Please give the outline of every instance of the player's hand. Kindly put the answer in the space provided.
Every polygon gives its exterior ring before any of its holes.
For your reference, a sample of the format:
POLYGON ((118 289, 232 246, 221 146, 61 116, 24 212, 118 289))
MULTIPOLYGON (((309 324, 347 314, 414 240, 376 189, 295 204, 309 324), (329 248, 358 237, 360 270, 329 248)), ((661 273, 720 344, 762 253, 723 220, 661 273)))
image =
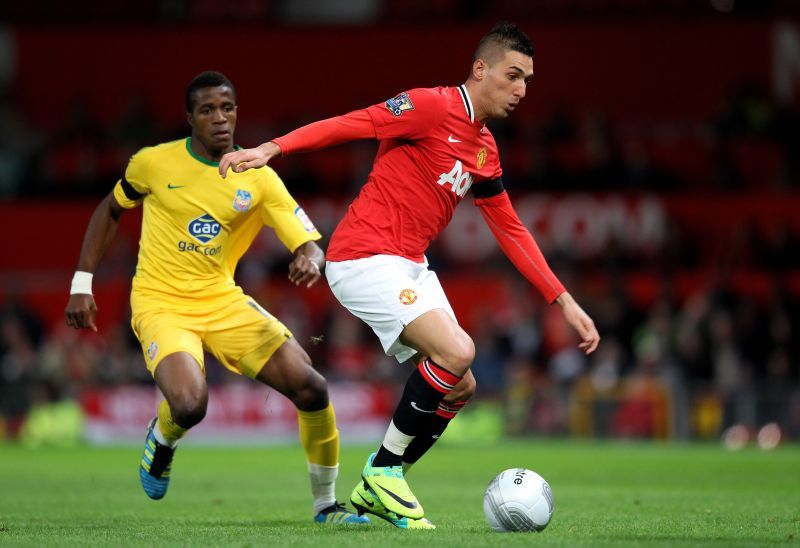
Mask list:
POLYGON ((229 167, 234 173, 240 173, 250 169, 259 168, 265 166, 272 158, 281 154, 280 148, 275 143, 271 141, 250 149, 243 149, 227 153, 221 159, 219 165, 219 172, 222 178, 226 178, 229 167))
POLYGON ((315 284, 321 276, 320 268, 316 263, 300 252, 289 265, 289 280, 296 285, 304 284, 308 288, 315 284))
POLYGON ((579 334, 581 341, 578 346, 587 355, 592 353, 597 347, 600 341, 600 337, 592 319, 586 313, 575 301, 570 294, 565 292, 558 297, 557 302, 562 306, 562 310, 566 320, 579 334))
POLYGON ((86 294, 72 294, 65 311, 65 319, 67 325, 76 329, 91 328, 94 332, 98 331, 96 324, 96 315, 97 309, 95 301, 92 295, 86 294))

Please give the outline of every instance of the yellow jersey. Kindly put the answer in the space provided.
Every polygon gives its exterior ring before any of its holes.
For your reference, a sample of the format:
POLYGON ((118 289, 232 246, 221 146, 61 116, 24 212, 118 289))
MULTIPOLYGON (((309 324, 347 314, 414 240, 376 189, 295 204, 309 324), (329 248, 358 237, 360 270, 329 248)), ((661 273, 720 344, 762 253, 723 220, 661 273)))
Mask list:
POLYGON ((114 197, 123 208, 131 209, 143 204, 143 216, 137 267, 133 282, 132 302, 184 305, 199 301, 212 301, 241 292, 232 278, 237 264, 264 225, 273 228, 281 242, 292 252, 305 242, 322 238, 313 224, 289 193, 279 176, 269 167, 229 174, 225 180, 218 175, 218 163, 206 160, 191 151, 191 137, 144 148, 131 157, 123 177, 114 187, 114 197))

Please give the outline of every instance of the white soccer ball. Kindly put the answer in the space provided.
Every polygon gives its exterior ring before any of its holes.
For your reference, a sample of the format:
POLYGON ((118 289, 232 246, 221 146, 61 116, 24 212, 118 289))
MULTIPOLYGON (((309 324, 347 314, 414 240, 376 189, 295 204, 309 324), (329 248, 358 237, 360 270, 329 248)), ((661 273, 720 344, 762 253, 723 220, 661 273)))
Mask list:
POLYGON ((517 532, 542 531, 548 524, 553 514, 554 504, 552 492, 548 483, 537 473, 525 468, 514 468, 503 471, 491 481, 485 492, 483 506, 486 519, 495 532, 517 532))

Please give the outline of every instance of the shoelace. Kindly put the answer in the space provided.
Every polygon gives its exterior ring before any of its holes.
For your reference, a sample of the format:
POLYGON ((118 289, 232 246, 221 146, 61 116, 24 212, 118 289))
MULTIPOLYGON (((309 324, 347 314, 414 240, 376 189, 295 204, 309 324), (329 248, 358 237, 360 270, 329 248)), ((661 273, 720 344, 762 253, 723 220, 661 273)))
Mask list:
POLYGON ((337 512, 344 512, 351 513, 347 509, 343 503, 337 501, 332 505, 326 508, 321 511, 322 514, 327 514, 337 512))
POLYGON ((397 478, 402 480, 403 476, 402 467, 396 466, 387 466, 383 468, 383 473, 385 476, 397 478))

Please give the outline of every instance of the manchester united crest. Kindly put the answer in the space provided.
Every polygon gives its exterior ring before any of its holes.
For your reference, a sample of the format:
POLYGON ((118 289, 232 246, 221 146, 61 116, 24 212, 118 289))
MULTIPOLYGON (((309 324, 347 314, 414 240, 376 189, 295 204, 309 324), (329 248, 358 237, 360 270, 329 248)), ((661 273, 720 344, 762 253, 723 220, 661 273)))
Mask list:
POLYGON ((486 162, 487 156, 487 150, 485 147, 480 149, 480 150, 477 154, 477 167, 478 169, 482 169, 486 162))
POLYGON ((410 305, 417 301, 417 296, 416 292, 412 289, 403 289, 400 293, 399 298, 400 302, 404 305, 410 305))

